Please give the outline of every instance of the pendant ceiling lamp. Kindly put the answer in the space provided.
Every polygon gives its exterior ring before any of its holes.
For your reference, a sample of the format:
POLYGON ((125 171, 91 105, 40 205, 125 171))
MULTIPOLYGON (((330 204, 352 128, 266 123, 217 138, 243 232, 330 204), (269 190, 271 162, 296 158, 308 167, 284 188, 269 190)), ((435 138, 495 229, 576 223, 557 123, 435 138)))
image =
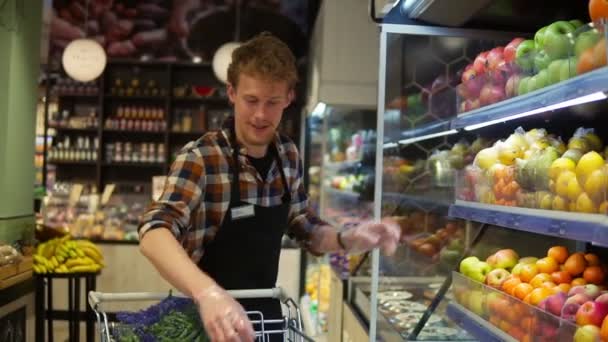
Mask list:
POLYGON ((212 66, 214 73, 218 79, 224 83, 228 83, 227 71, 232 59, 232 52, 241 45, 240 40, 240 26, 242 5, 241 4, 241 0, 237 0, 235 3, 235 32, 234 41, 226 43, 219 47, 215 53, 212 60, 212 66))
POLYGON ((85 82, 91 81, 99 77, 104 71, 107 61, 107 57, 104 49, 97 41, 87 38, 87 27, 89 8, 89 1, 87 0, 86 5, 85 17, 83 30, 85 33, 84 38, 74 40, 70 42, 63 52, 62 59, 62 66, 66 73, 72 78, 78 81, 85 82))

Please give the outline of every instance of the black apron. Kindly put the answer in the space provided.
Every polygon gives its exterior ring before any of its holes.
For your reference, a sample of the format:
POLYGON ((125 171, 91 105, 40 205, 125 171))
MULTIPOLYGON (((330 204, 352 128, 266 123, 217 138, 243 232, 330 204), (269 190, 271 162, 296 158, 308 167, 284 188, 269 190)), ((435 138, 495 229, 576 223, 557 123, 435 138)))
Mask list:
MULTIPOLYGON (((275 146, 271 143, 269 152, 274 154, 284 188, 281 205, 269 207, 264 207, 253 205, 254 216, 238 218, 233 218, 233 209, 252 205, 241 201, 239 181, 239 175, 241 167, 238 156, 238 146, 234 147, 231 171, 233 175, 230 204, 222 224, 215 237, 204 246, 204 254, 198 266, 225 289, 253 289, 272 288, 276 285, 282 237, 288 225, 288 216, 291 200, 291 196, 281 161, 275 146)), ((278 319, 282 318, 281 303, 275 299, 244 299, 239 301, 246 311, 258 311, 264 314, 264 320, 271 319, 278 319)), ((273 335, 271 340, 283 340, 282 335, 273 335)), ((281 329, 281 326, 265 326, 265 329, 281 329)), ((260 327, 254 325, 254 330, 259 331, 260 327)), ((260 319, 251 315, 252 320, 260 319)))

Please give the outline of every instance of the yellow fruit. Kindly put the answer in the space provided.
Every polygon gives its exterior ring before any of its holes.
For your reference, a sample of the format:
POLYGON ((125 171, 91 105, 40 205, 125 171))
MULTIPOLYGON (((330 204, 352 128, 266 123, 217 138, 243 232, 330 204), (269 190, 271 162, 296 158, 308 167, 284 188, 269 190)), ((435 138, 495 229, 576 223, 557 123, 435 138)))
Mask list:
POLYGON ((555 160, 551 165, 549 169, 549 175, 552 180, 556 180, 559 175, 564 171, 575 171, 576 167, 576 163, 572 160, 567 158, 562 157, 555 160))
POLYGON ((602 151, 603 143, 600 137, 597 135, 593 133, 588 133, 584 135, 584 137, 587 141, 588 142, 591 149, 595 151, 600 152, 602 151))
POLYGON ((479 167, 484 170, 488 169, 498 162, 498 151, 494 148, 487 148, 480 151, 477 155, 475 159, 475 164, 479 167))
POLYGON ((505 141, 506 144, 522 151, 527 150, 529 145, 524 135, 519 133, 514 133, 509 136, 505 141))
POLYGON ((583 190, 578 181, 576 177, 574 177, 569 180, 568 185, 567 193, 568 195, 567 197, 572 201, 576 201, 579 197, 583 190))
POLYGON ((578 198, 576 202, 576 208, 578 212, 587 213, 597 213, 598 209, 594 202, 592 200, 586 193, 582 193, 578 198))
POLYGON ((549 183, 549 189, 552 193, 556 193, 556 181, 552 180, 550 180, 549 183))
POLYGON ((549 194, 545 194, 543 198, 541 199, 540 204, 540 209, 551 210, 552 208, 553 199, 553 195, 549 194))
POLYGON ((569 207, 568 200, 560 196, 556 196, 553 198, 552 209, 555 210, 568 211, 569 209, 569 207))
POLYGON ((603 201, 599 206, 598 212, 601 214, 608 215, 608 201, 603 201))
POLYGON ((573 201, 569 203, 569 211, 572 212, 576 212, 577 210, 577 205, 576 201, 573 201))
POLYGON ((577 149, 584 153, 590 151, 590 145, 588 141, 585 138, 581 137, 574 137, 572 138, 571 138, 568 144, 568 149, 577 149))
POLYGON ((523 157, 522 159, 527 160, 534 154, 534 150, 529 149, 524 152, 523 157))
POLYGON ((566 145, 562 142, 561 141, 558 143, 553 145, 556 149, 559 155, 563 155, 566 151, 567 150, 566 145))
POLYGON ((545 129, 537 129, 535 128, 525 133, 526 140, 527 140, 529 144, 542 138, 546 137, 547 134, 545 129))
POLYGON ((534 142, 530 145, 530 149, 532 150, 541 151, 550 146, 551 145, 549 141, 547 139, 543 138, 534 142))
POLYGON ((513 147, 504 147, 506 148, 501 148, 498 154, 498 158, 501 163, 505 165, 509 166, 514 164, 516 159, 522 157, 523 155, 521 150, 517 148, 513 147))
POLYGON ((606 193, 608 186, 608 170, 604 167, 594 171, 588 176, 586 181, 584 187, 585 192, 593 199, 597 201, 601 201, 606 199, 606 193))
POLYGON ((555 192, 556 194, 565 198, 568 197, 568 186, 571 179, 576 179, 576 175, 574 172, 570 171, 563 171, 558 177, 555 186, 555 192))
POLYGON ((581 157, 576 167, 576 174, 580 184, 585 184, 587 178, 592 172, 601 168, 605 163, 604 159, 601 155, 594 151, 587 153, 581 157))

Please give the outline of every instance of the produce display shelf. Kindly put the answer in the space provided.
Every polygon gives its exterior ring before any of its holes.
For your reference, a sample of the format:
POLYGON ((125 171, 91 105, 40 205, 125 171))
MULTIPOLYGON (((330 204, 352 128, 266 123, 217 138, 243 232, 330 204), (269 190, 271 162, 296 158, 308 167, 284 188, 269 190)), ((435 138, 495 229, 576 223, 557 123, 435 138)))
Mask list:
POLYGON ((474 337, 480 341, 507 341, 509 342, 517 340, 494 326, 492 324, 476 315, 459 304, 453 302, 448 304, 447 309, 447 316, 455 323, 474 337))
MULTIPOLYGON (((559 83, 555 84, 521 96, 516 97, 468 112, 462 113, 452 120, 451 129, 459 129, 478 124, 487 124, 491 121, 505 119, 522 113, 522 118, 527 113, 540 109, 546 107, 556 105, 588 95, 608 91, 608 67, 604 67, 559 83)), ((547 108, 547 110, 558 108, 547 108)), ((567 107, 568 103, 563 105, 567 107)))
POLYGON ((352 160, 354 161, 333 162, 327 162, 323 164, 323 168, 325 169, 338 170, 355 167, 358 166, 361 162, 361 160, 352 160))
POLYGON ((85 133, 86 132, 97 133, 98 129, 99 128, 93 127, 95 128, 74 128, 70 127, 52 126, 47 127, 50 129, 54 129, 58 131, 65 132, 85 133))
POLYGON ((595 245, 608 247, 608 217, 600 214, 588 214, 525 208, 502 206, 457 200, 450 208, 449 216, 503 227, 521 231, 582 241, 590 242, 595 245))
POLYGON ((359 199, 360 195, 360 193, 354 191, 348 190, 342 190, 334 188, 328 186, 324 186, 323 188, 325 192, 332 195, 341 196, 347 197, 353 199, 359 199))
POLYGON ((447 209, 453 202, 444 197, 421 195, 407 194, 403 193, 399 193, 385 192, 383 195, 383 200, 385 200, 407 204, 409 204, 420 208, 421 209, 431 210, 432 209, 447 209))
POLYGON ((401 132, 401 139, 412 139, 417 137, 426 136, 446 131, 450 128, 450 122, 449 120, 443 121, 426 124, 410 129, 401 132))

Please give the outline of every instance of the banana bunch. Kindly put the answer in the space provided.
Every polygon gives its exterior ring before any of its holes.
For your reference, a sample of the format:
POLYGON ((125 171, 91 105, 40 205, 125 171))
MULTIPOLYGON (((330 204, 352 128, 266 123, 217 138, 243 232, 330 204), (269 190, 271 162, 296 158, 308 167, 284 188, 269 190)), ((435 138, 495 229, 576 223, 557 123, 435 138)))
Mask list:
POLYGON ((53 273, 71 273, 96 272, 105 266, 103 261, 103 257, 99 248, 93 242, 86 240, 72 240, 70 235, 68 234, 60 238, 53 239, 38 245, 36 252, 33 256, 34 263, 33 268, 35 272, 40 274, 53 273))

